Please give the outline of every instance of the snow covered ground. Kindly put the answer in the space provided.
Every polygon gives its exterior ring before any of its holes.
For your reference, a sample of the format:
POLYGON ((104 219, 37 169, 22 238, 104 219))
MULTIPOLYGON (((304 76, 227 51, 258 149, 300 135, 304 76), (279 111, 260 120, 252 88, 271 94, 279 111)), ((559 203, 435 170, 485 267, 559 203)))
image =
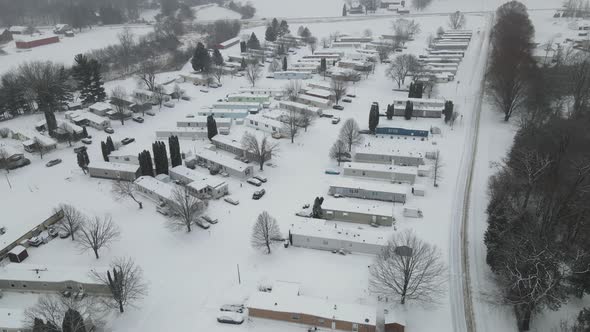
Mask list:
POLYGON ((231 19, 240 19, 241 15, 234 11, 215 5, 207 5, 203 6, 192 7, 195 9, 195 13, 196 21, 203 20, 231 19))

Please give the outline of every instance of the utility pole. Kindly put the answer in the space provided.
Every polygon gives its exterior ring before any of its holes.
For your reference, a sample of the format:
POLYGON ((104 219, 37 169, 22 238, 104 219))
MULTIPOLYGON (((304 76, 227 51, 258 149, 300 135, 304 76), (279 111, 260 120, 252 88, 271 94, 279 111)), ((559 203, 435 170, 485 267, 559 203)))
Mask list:
POLYGON ((241 284, 241 278, 240 273, 239 264, 237 264, 237 268, 238 280, 239 284, 241 284))

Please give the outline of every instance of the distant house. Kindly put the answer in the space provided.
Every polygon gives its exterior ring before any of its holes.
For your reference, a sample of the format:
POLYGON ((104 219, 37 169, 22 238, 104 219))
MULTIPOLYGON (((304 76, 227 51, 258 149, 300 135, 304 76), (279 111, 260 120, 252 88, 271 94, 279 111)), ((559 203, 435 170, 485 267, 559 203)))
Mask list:
POLYGON ((310 79, 314 76, 311 72, 305 71, 300 72, 296 71, 278 71, 273 73, 274 80, 275 79, 287 80, 298 79, 310 79))
POLYGON ((12 35, 8 29, 0 29, 0 44, 3 44, 13 40, 12 35))
POLYGON ((16 263, 20 263, 25 260, 28 256, 28 253, 25 247, 21 245, 18 245, 8 252, 8 257, 10 261, 11 262, 16 263))
POLYGON ((218 168, 221 172, 225 172, 232 176, 242 179, 244 179, 254 175, 254 170, 253 166, 244 163, 222 153, 206 149, 196 150, 195 157, 185 160, 186 167, 192 168, 201 163, 208 167, 218 168))
POLYGON ((365 332, 376 332, 378 316, 384 317, 383 332, 404 332, 404 321, 392 313, 377 314, 377 308, 368 305, 343 303, 330 300, 326 297, 316 298, 302 295, 298 283, 275 281, 270 291, 258 291, 251 295, 246 304, 249 317, 275 320, 302 325, 306 327, 312 326, 317 327, 322 331, 329 330, 365 332))
POLYGON ((108 111, 109 111, 113 110, 113 106, 111 104, 104 102, 98 102, 89 106, 89 111, 99 116, 106 116, 108 111))
POLYGON ((15 36, 13 33, 13 39, 15 40, 15 44, 18 49, 27 49, 41 46, 60 42, 59 41, 59 37, 55 35, 34 34, 30 35, 19 35, 15 36))
POLYGON ((339 195, 347 197, 376 200, 405 203, 408 190, 406 187, 396 184, 386 183, 375 181, 362 181, 355 179, 341 177, 331 183, 328 194, 333 195, 339 195))
MULTIPOLYGON (((212 144, 218 149, 226 151, 235 155, 241 158, 245 158, 251 161, 257 159, 256 155, 252 152, 244 149, 241 143, 241 139, 230 136, 216 135, 211 140, 212 144)), ((265 161, 271 160, 271 156, 267 156, 269 157, 265 161)))
POLYGON ((418 172, 417 167, 403 166, 398 166, 390 164, 378 164, 355 162, 348 162, 343 164, 343 174, 346 176, 367 178, 372 179, 385 180, 397 183, 407 183, 412 184, 415 182, 418 172))
POLYGON ((93 271, 106 274, 108 268, 95 268, 91 269, 68 267, 63 267, 11 263, 0 269, 0 289, 13 291, 32 292, 46 292, 55 293, 65 291, 69 291, 75 293, 80 291, 87 294, 104 295, 110 294, 109 287, 91 277, 89 272, 93 271))
POLYGON ((321 108, 308 105, 301 103, 289 101, 280 101, 279 103, 279 107, 286 110, 291 111, 297 112, 297 113, 310 115, 314 116, 318 116, 322 115, 323 111, 321 108))
POLYGON ((68 119, 73 123, 79 126, 89 126, 98 130, 103 130, 106 128, 111 126, 110 120, 92 113, 85 111, 79 110, 81 111, 66 111, 65 114, 66 119, 68 119))
POLYGON ((139 166, 127 163, 119 163, 107 162, 96 160, 91 163, 88 167, 88 172, 91 177, 102 178, 114 180, 128 181, 133 182, 141 175, 139 166))
POLYGON ((201 199, 205 199, 212 198, 217 199, 229 194, 228 185, 225 181, 221 180, 217 177, 213 177, 188 168, 184 166, 177 166, 170 169, 170 178, 179 181, 183 184, 186 185, 192 195, 201 199))
POLYGON ((328 198, 323 202, 321 207, 322 211, 322 219, 331 220, 371 225, 387 226, 391 226, 395 220, 393 214, 391 205, 385 205, 382 203, 365 203, 365 201, 355 201, 343 198, 335 199, 328 198))
POLYGON ((207 116, 212 115, 215 119, 221 118, 242 119, 247 117, 251 113, 246 109, 210 109, 208 110, 203 110, 197 111, 197 115, 202 116, 207 116))

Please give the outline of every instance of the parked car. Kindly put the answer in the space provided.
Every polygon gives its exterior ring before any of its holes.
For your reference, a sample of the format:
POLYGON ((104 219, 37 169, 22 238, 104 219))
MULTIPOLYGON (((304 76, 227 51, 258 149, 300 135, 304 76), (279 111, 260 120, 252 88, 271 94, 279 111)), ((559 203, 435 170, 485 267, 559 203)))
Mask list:
POLYGON ((169 214, 169 213, 168 209, 164 206, 158 206, 156 209, 157 212, 165 216, 168 216, 169 214))
POLYGON ((43 239, 41 237, 37 236, 31 238, 27 241, 30 246, 37 247, 43 244, 43 239))
POLYGON ((186 101, 190 101, 191 99, 191 97, 186 95, 182 95, 184 96, 181 96, 181 99, 186 101))
POLYGON ((340 118, 338 117, 333 117, 332 120, 332 124, 338 124, 340 122, 340 118))
POLYGON ((74 152, 77 154, 83 151, 86 151, 87 149, 87 147, 85 146, 82 146, 74 148, 74 152))
POLYGON ((277 132, 274 132, 271 134, 272 138, 277 139, 281 139, 282 137, 281 133, 277 132))
POLYGON ((147 111, 144 113, 150 116, 155 116, 156 115, 155 112, 151 111, 147 111))
POLYGON ((266 78, 270 79, 274 79, 274 75, 267 75, 266 78))
POLYGON ((233 205, 239 205, 239 200, 236 200, 230 197, 225 197, 224 200, 226 202, 233 205))
POLYGON ((220 175, 224 177, 229 177, 229 174, 226 172, 221 172, 220 175))
POLYGON ((331 114, 326 113, 322 113, 320 116, 320 117, 331 118, 334 116, 331 114))
POLYGON ((343 98, 342 101, 347 103, 351 103, 352 101, 352 99, 348 98, 343 98))
POLYGON ((65 230, 62 230, 58 232, 58 236, 62 239, 68 238, 70 236, 70 232, 65 230))
POLYGON ((195 220, 196 225, 204 229, 206 229, 210 228, 210 225, 207 221, 200 217, 198 217, 196 221, 195 220))
POLYGON ((242 314, 234 312, 224 312, 219 315, 218 314, 217 320, 219 323, 230 324, 234 324, 239 325, 243 323, 244 322, 244 318, 242 314))
POLYGON ((346 97, 355 98, 356 98, 356 95, 354 94, 346 94, 346 97))
POLYGON ((135 116, 137 117, 133 117, 132 120, 139 123, 143 123, 144 122, 144 118, 143 118, 140 116, 135 116))
POLYGON ((46 167, 51 167, 61 163, 63 161, 60 159, 56 159, 52 160, 46 163, 46 167))
POLYGON ((121 142, 123 145, 127 145, 135 141, 135 139, 134 138, 126 137, 128 138, 124 138, 121 142))
POLYGON ((166 107, 170 108, 174 108, 175 106, 175 104, 174 103, 169 101, 170 102, 165 102, 162 104, 166 107))
POLYGON ((212 218, 207 215, 203 215, 200 217, 208 222, 208 223, 213 224, 217 224, 218 222, 218 220, 212 218))
POLYGON ((241 304, 225 304, 220 307, 220 311, 225 312, 230 312, 243 313, 245 308, 245 306, 241 304))
POLYGON ((113 134, 115 132, 113 128, 109 127, 108 127, 104 129, 105 132, 109 134, 113 134))
POLYGON ((220 86, 216 83, 213 83, 209 84, 210 89, 211 88, 215 88, 215 89, 219 87, 220 86))
POLYGON ((265 189, 262 189, 253 193, 252 199, 257 200, 258 200, 264 196, 265 194, 265 189))
POLYGON ((334 105, 332 108, 336 110, 344 110, 344 106, 340 105, 334 105))
POLYGON ((246 182, 253 185, 258 187, 262 185, 262 182, 259 180, 255 178, 248 178, 246 182))
POLYGON ((48 228, 48 232, 49 236, 53 237, 54 238, 58 236, 58 230, 54 227, 52 226, 48 228))
POLYGON ((304 217, 309 218, 312 216, 312 211, 306 210, 301 210, 296 213, 296 216, 304 217))
POLYGON ((267 178, 261 175, 256 175, 252 177, 264 183, 265 183, 269 180, 267 178))
POLYGON ((341 198, 344 197, 340 194, 333 194, 333 197, 336 198, 341 198))
POLYGON ((207 93, 210 91, 207 89, 200 89, 200 92, 207 93))
POLYGON ((339 175, 340 173, 340 171, 339 170, 331 169, 326 169, 325 172, 325 174, 334 175, 339 175))
POLYGON ((92 144, 92 140, 88 138, 83 138, 81 141, 82 143, 87 144, 92 144))

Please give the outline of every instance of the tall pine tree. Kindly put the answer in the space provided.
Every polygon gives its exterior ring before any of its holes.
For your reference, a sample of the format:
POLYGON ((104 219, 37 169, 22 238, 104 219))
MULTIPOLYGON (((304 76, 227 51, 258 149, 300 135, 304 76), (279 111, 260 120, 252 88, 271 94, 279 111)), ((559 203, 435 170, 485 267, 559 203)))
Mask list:
POLYGON ((92 74, 88 59, 85 55, 81 54, 77 54, 74 58, 75 65, 72 68, 72 75, 77 83, 77 88, 80 93, 80 99, 85 103, 91 103, 91 93, 90 93, 92 82, 92 74))
POLYGON ((342 16, 347 16, 347 11, 346 4, 344 4, 342 10, 342 16))
POLYGON ((176 167, 177 166, 182 165, 182 156, 181 156, 179 140, 177 136, 170 136, 169 138, 170 160, 172 167, 176 167))
POLYGON ((268 26, 265 33, 265 40, 271 42, 275 42, 277 38, 276 31, 270 26, 268 26))
POLYGON ((247 51, 247 43, 245 41, 241 41, 240 44, 240 52, 243 53, 247 51))
POLYGON ((207 127, 208 137, 210 141, 214 136, 215 136, 218 134, 217 125, 215 120, 213 116, 211 115, 210 114, 207 118, 207 127))
POLYGON ((217 66, 221 66, 224 64, 224 60, 222 55, 218 49, 215 49, 213 55, 213 63, 217 66))
POLYGON ((257 50, 261 48, 260 43, 255 33, 253 31, 247 43, 248 50, 249 49, 255 49, 257 50))
POLYGON ((101 141, 101 149, 104 161, 107 162, 109 162, 109 151, 107 146, 105 142, 103 141, 101 141))
POLYGON ((114 151, 115 151, 115 147, 113 142, 111 136, 108 136, 106 142, 108 154, 109 154, 114 151))
POLYGON ((93 102, 100 102, 106 100, 106 93, 104 87, 104 83, 102 80, 102 76, 100 71, 101 67, 100 63, 97 60, 93 59, 89 61, 89 65, 91 74, 90 94, 93 102))
POLYGON ((75 310, 70 308, 65 313, 62 325, 62 332, 86 332, 84 321, 80 313, 75 310))
POLYGON ((288 21, 282 20, 279 26, 277 36, 282 37, 289 34, 290 32, 289 26, 287 22, 288 21))
POLYGON ((404 114, 404 118, 407 120, 411 120, 411 119, 413 115, 413 103, 409 101, 407 101, 405 110, 404 114))
POLYGON ((283 61, 282 66, 283 71, 287 71, 288 67, 287 61, 287 57, 285 57, 287 56, 283 57, 283 61))
POLYGON ((375 134, 376 129, 379 123, 379 108, 377 104, 373 103, 371 106, 369 117, 369 129, 372 134, 375 134))
POLYGON ((195 71, 208 72, 210 68, 211 64, 211 59, 209 54, 207 50, 203 44, 199 41, 195 50, 193 57, 191 61, 192 66, 195 71))

